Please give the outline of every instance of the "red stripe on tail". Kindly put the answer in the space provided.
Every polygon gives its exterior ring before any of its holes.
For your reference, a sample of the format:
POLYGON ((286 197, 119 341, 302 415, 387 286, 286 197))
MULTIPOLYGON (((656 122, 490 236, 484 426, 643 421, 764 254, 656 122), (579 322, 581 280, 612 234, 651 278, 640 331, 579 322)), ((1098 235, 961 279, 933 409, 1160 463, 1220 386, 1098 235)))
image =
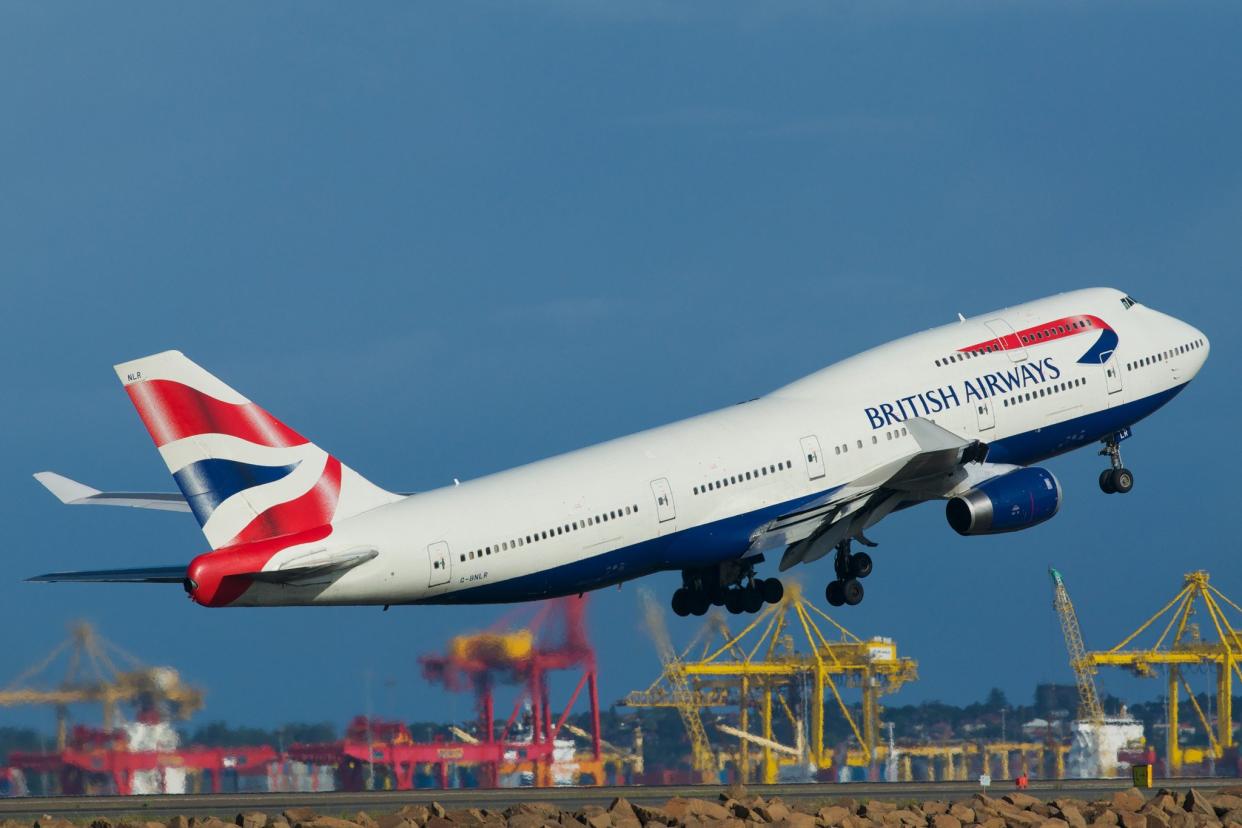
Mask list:
POLYGON ((126 390, 156 445, 160 447, 185 437, 209 433, 225 434, 269 447, 286 447, 306 444, 307 440, 253 403, 235 404, 225 402, 178 382, 158 379, 137 382, 126 386, 126 390))

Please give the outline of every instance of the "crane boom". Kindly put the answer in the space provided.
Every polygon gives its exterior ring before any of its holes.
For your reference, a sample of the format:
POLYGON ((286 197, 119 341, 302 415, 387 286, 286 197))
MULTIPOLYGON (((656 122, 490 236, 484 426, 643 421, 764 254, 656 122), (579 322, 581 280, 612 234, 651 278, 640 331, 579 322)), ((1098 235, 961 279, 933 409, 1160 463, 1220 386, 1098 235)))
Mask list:
POLYGON ((1058 570, 1049 568, 1049 573, 1053 581, 1054 589, 1053 605, 1059 618, 1071 666, 1074 672, 1079 696, 1079 718, 1096 723, 1103 723, 1104 714, 1093 676, 1093 666, 1087 655, 1076 613, 1061 575, 1058 570))

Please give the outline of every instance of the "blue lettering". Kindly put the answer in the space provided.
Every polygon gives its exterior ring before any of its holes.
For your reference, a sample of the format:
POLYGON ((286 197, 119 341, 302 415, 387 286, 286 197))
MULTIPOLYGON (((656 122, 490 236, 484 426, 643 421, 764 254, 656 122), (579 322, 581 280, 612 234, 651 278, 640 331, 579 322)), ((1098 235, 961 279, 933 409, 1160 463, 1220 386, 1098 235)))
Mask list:
POLYGON ((988 374, 983 377, 993 396, 1004 393, 1004 389, 1001 386, 996 374, 988 374))
POLYGON ((1041 364, 1038 363, 1032 366, 1034 370, 1038 373, 1039 377, 1039 382, 1043 382, 1046 381, 1046 376, 1045 378, 1043 367, 1041 364))
POLYGON ((1029 364, 1023 364, 1020 368, 1023 378, 1022 384, 1024 388, 1028 381, 1036 385, 1039 381, 1034 372, 1029 364))
POLYGON ((873 429, 877 429, 883 426, 884 422, 880 415, 880 412, 875 408, 869 407, 864 409, 873 429))
POLYGON ((930 407, 929 413, 936 413, 944 410, 945 406, 943 399, 939 392, 935 390, 929 390, 927 393, 927 398, 930 404, 934 404, 934 407, 930 407))
POLYGON ((1021 376, 1017 369, 1011 369, 1002 374, 1002 377, 1005 381, 1007 388, 1006 390, 1011 390, 1022 387, 1021 376))
POLYGON ((954 406, 959 406, 961 403, 956 391, 954 387, 950 385, 940 389, 946 408, 948 407, 948 400, 951 395, 952 398, 954 406))
POLYGON ((1061 376, 1061 372, 1059 368, 1056 367, 1051 358, 1045 358, 1044 363, 1045 367, 1051 372, 1051 379, 1056 380, 1061 376))
POLYGON ((968 402, 973 399, 983 399, 983 398, 976 389, 974 384, 967 378, 964 382, 966 390, 966 399, 968 402))
POLYGON ((894 411, 892 403, 882 403, 880 407, 887 424, 891 425, 894 421, 900 422, 903 420, 897 416, 894 411))

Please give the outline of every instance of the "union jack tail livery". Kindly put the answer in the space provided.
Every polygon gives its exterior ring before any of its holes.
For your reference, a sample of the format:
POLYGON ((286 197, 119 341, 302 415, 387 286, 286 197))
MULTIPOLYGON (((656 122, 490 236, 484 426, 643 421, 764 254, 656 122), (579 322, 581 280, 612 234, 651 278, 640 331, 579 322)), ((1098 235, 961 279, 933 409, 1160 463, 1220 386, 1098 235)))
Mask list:
POLYGON ((370 482, 177 351, 168 351, 118 365, 114 367, 142 420, 213 549, 283 536, 325 526, 401 498, 370 482))

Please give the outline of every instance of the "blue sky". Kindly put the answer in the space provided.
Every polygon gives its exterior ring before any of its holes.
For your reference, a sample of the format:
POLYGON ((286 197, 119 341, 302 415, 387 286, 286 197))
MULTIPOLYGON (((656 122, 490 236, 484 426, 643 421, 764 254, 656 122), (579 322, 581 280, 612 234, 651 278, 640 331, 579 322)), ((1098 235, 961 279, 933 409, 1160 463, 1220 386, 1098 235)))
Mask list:
MULTIPOLYGON (((1242 10, 1229 3, 612 3, 553 0, 529 3, 5 4, 0 10, 0 341, 8 366, 1 433, 0 497, 8 539, 0 588, 1 678, 35 661, 81 616, 150 663, 173 665, 209 690, 207 717, 256 724, 302 719, 343 721, 369 706, 405 719, 471 716, 471 703, 425 686, 415 657, 504 613, 504 608, 202 610, 175 588, 28 585, 20 578, 50 569, 182 562, 206 547, 188 515, 61 507, 28 476, 47 467, 107 488, 169 488, 172 484, 110 368, 113 363, 175 346, 389 489, 428 489, 750 398, 869 346, 956 318, 1067 289, 1106 283, 1203 328, 1214 344, 1206 370, 1174 404, 1138 427, 1124 454, 1138 481, 1129 497, 1104 497, 1095 486, 1102 460, 1088 451, 1050 462, 1067 495, 1058 518, 1022 535, 961 539, 933 504, 892 517, 870 533, 880 542, 865 604, 835 615, 858 634, 893 636, 923 676, 891 701, 978 699, 993 685, 1024 701, 1037 680, 1070 680, 1044 570, 1055 563, 1070 583, 1089 646, 1112 645, 1178 588, 1181 572, 1206 567, 1225 591, 1242 597, 1235 536, 1239 264, 1242 260, 1242 10)), ((606 702, 648 682, 658 668, 630 585, 596 595, 590 611, 606 702)), ((0 723, 51 724, 46 712, 0 711, 0 723)), ((1105 688, 1153 694, 1156 688, 1105 675, 1105 688)), ((830 574, 822 565, 798 572, 817 593, 830 574)), ((676 575, 649 580, 668 593, 676 575)))

